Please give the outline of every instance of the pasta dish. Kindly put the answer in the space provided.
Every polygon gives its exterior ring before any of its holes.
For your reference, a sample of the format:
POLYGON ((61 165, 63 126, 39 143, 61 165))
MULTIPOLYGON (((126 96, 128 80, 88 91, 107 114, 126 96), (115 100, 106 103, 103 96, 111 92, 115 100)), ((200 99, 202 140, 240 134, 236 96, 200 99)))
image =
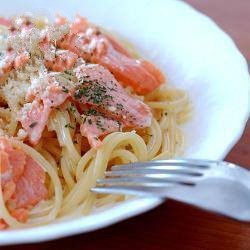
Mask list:
POLYGON ((96 185, 96 180, 103 177, 105 171, 113 165, 139 161, 146 161, 158 159, 166 159, 182 154, 184 147, 184 137, 180 127, 190 116, 191 106, 187 93, 169 86, 162 72, 150 62, 141 58, 131 47, 124 44, 108 32, 90 22, 85 18, 77 16, 72 22, 59 15, 54 22, 49 22, 46 18, 29 15, 21 15, 10 19, 0 18, 0 180, 0 229, 11 228, 29 227, 75 217, 87 215, 93 209, 125 200, 126 196, 97 194, 89 190, 96 185))

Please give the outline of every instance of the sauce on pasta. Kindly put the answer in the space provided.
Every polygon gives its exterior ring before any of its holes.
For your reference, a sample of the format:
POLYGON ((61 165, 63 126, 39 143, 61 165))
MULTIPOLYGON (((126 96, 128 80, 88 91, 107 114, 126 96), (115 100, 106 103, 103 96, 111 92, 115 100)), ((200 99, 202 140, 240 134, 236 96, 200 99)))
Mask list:
POLYGON ((134 54, 113 37, 91 23, 85 18, 78 16, 71 22, 65 18, 58 16, 55 22, 50 22, 45 18, 24 15, 6 19, 0 18, 0 173, 0 229, 40 225, 67 218, 87 215, 94 208, 126 200, 124 195, 98 195, 89 191, 95 186, 96 180, 103 177, 106 169, 115 164, 170 158, 181 154, 184 148, 184 137, 180 127, 190 116, 191 107, 187 92, 168 86, 161 71, 150 62, 138 57, 134 58, 134 54))

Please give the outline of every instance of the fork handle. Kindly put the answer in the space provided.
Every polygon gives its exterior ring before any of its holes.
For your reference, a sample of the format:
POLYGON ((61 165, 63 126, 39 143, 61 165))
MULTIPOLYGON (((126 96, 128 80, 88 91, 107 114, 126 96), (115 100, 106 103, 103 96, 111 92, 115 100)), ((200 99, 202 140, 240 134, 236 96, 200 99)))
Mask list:
POLYGON ((175 185, 170 185, 166 188, 159 187, 121 186, 106 186, 92 188, 91 191, 99 193, 116 194, 122 194, 152 197, 166 198, 191 205, 204 210, 214 212, 237 220, 250 222, 250 190, 243 185, 239 186, 235 186, 235 182, 224 179, 210 179, 210 180, 202 182, 199 188, 195 188, 187 186, 186 187, 174 184, 175 185), (223 192, 224 188, 228 190, 228 192, 223 192))

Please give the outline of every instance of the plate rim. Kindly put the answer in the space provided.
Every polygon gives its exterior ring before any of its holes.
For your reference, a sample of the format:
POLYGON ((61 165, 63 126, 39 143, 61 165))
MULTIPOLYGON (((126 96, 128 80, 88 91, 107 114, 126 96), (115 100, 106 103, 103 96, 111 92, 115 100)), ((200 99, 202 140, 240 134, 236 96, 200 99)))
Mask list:
MULTIPOLYGON (((0 232, 0 246, 7 245, 11 245, 23 243, 34 243, 57 239, 70 236, 94 231, 108 226, 132 217, 148 211, 156 207, 164 202, 164 200, 159 198, 137 198, 126 201, 128 202, 119 204, 109 209, 98 214, 93 214, 86 217, 73 219, 68 221, 36 227, 35 233, 33 228, 12 229, 0 232), (98 224, 92 224, 91 219, 93 216, 103 216, 98 224), (112 218, 103 215, 103 213, 111 213, 116 211, 116 217, 112 218), (125 210, 124 207, 133 205, 135 209, 125 210), (63 224, 65 229, 60 229, 60 224, 63 224), (58 228, 61 230, 54 230, 54 228, 58 228), (82 222, 83 226, 79 226, 82 222), (43 233, 46 229, 46 234, 43 233), (31 233, 33 237, 30 238, 31 233)), ((240 55, 246 70, 248 73, 247 63, 243 56, 230 36, 217 25, 212 19, 194 8, 187 3, 179 1, 174 1, 181 7, 185 7, 188 11, 192 11, 194 15, 198 15, 211 24, 211 28, 216 28, 221 34, 223 33, 225 38, 229 39, 231 41, 235 51, 239 55, 240 55)), ((235 134, 231 136, 231 139, 227 146, 220 151, 217 156, 217 160, 222 160, 228 153, 242 136, 249 117, 250 109, 248 106, 247 110, 239 123, 239 127, 237 131, 235 129, 235 134)))

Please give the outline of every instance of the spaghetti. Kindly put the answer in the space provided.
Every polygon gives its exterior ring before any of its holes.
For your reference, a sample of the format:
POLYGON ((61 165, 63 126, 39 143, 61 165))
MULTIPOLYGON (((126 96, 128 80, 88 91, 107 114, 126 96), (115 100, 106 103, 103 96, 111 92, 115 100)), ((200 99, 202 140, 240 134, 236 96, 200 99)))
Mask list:
POLYGON ((164 85, 164 76, 152 64, 140 58, 136 58, 108 34, 102 32, 84 18, 78 17, 71 23, 64 18, 58 17, 55 24, 49 23, 46 19, 29 16, 20 16, 9 20, 4 19, 0 32, 1 53, 0 76, 1 85, 0 92, 0 164, 1 170, 0 187, 0 224, 2 228, 28 227, 88 214, 93 208, 123 201, 126 197, 122 195, 107 195, 91 193, 90 189, 95 186, 97 179, 104 177, 104 172, 113 165, 141 161, 171 158, 182 154, 185 146, 185 139, 180 126, 190 118, 191 107, 187 92, 164 85), (34 179, 32 174, 35 170, 39 172, 40 179, 34 179), (18 186, 22 191, 22 195, 17 192, 18 186), (40 194, 42 188, 47 190, 40 194), (15 155, 14 160, 9 152, 15 155), (31 172, 25 174, 28 168, 31 172), (22 184, 27 182, 29 187, 22 184), (24 205, 23 200, 27 200, 24 205))

